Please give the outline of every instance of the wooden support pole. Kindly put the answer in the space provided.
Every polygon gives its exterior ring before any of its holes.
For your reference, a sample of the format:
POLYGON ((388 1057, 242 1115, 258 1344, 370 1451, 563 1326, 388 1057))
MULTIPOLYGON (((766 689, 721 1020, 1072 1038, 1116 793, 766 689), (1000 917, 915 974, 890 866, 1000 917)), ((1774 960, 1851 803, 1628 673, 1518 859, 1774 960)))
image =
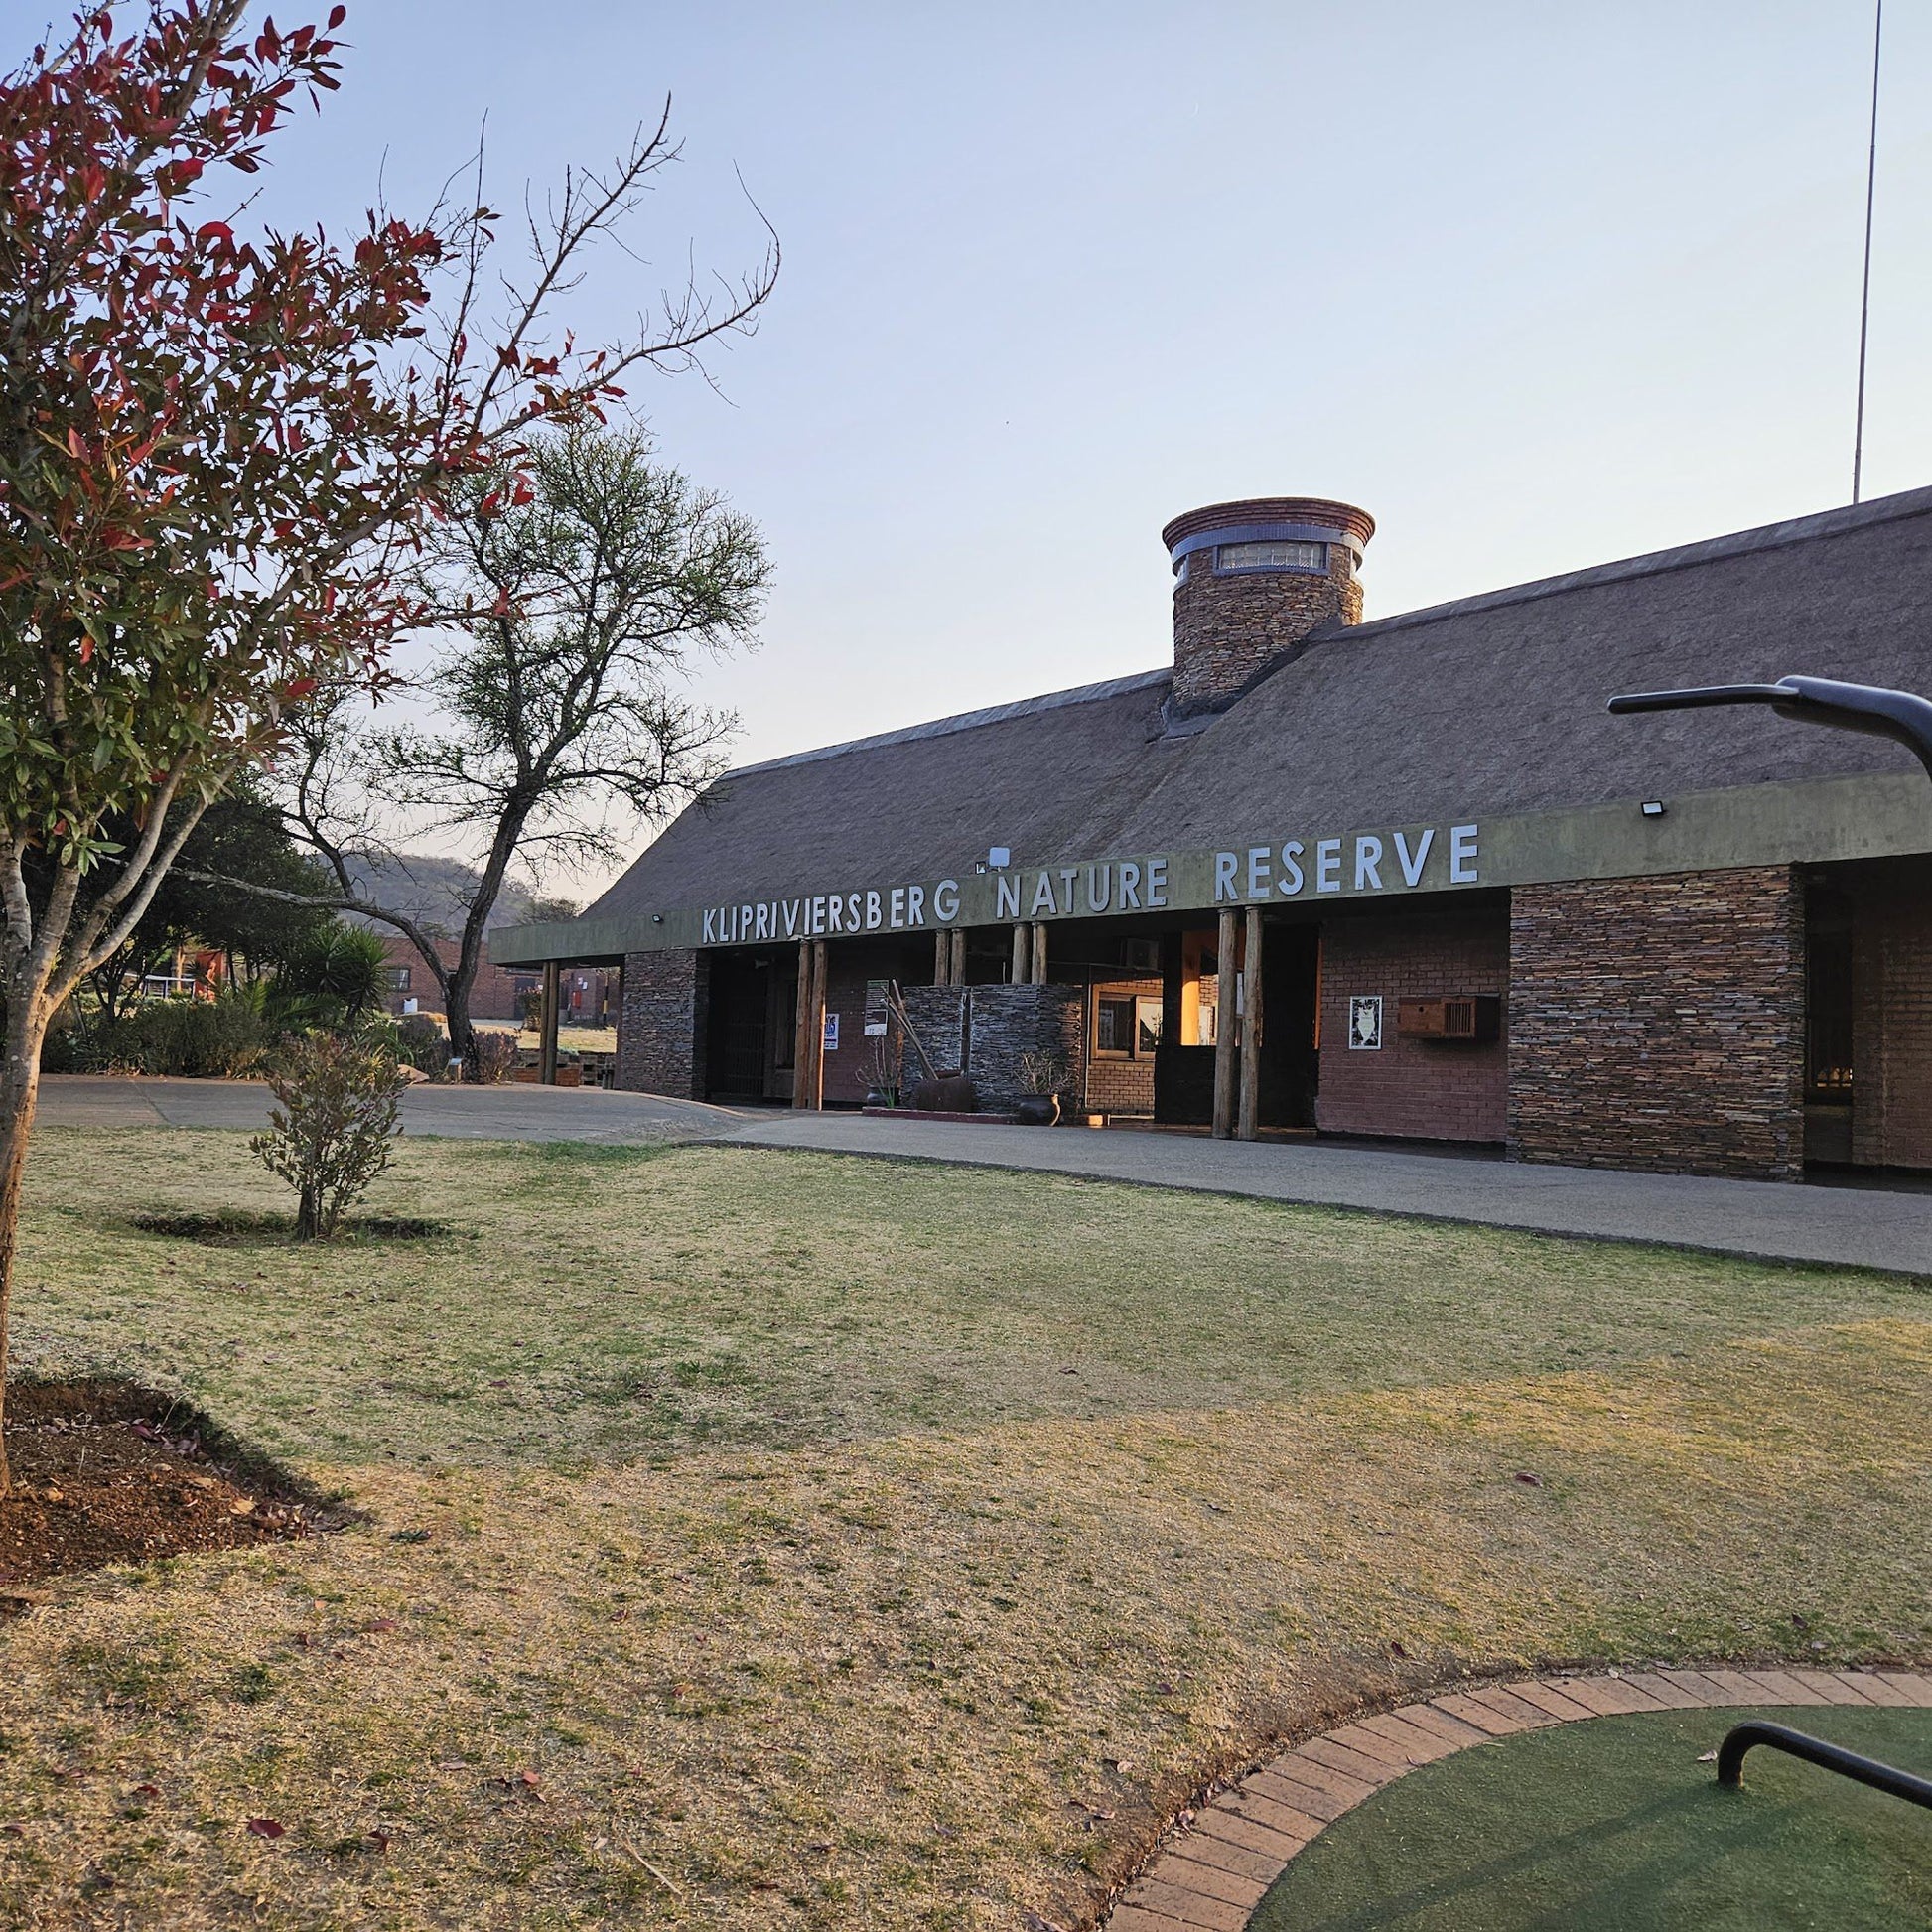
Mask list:
POLYGON ((1013 950, 1011 980, 1014 984, 1027 983, 1030 978, 1030 947, 1033 928, 1025 922, 1017 922, 1013 929, 1013 950))
POLYGON ((543 964, 538 1077, 541 1084, 555 1085, 557 1077, 560 993, 560 962, 551 959, 543 964))
POLYGON ((967 934, 964 928, 955 928, 952 933, 950 985, 962 988, 965 984, 967 934))
POLYGON ((1241 1063, 1237 1137, 1247 1142, 1258 1139, 1259 1117, 1260 1058, 1263 1035, 1263 948, 1262 915, 1258 905, 1246 908, 1244 955, 1242 965, 1243 1012, 1240 1059, 1241 1063))
POLYGON ((1236 1013, 1236 963, 1238 936, 1238 913, 1230 907, 1219 913, 1217 949, 1218 970, 1212 1124, 1212 1138, 1229 1139, 1233 1131, 1236 1104, 1238 1025, 1236 1013))
POLYGON ((1047 984, 1047 926, 1042 922, 1035 922, 1032 928, 1032 968, 1031 977, 1034 984, 1047 984))
POLYGON ((807 1105, 811 1110, 822 1110, 824 1089, 824 1030, 827 996, 827 941, 815 938, 812 942, 812 997, 808 1031, 810 1053, 810 1082, 807 1105))
POLYGON ((935 954, 933 984, 939 988, 953 984, 951 971, 952 953, 951 932, 942 928, 935 932, 935 954))
POLYGON ((798 947, 795 1001, 792 1107, 801 1110, 807 1105, 810 1041, 811 962, 812 941, 801 938, 798 947))

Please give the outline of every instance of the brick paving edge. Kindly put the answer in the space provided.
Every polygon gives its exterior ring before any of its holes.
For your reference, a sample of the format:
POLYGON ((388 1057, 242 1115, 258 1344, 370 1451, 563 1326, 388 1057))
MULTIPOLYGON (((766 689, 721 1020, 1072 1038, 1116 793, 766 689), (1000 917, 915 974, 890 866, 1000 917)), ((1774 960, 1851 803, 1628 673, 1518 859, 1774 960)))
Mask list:
POLYGON ((1725 1666, 1539 1673, 1509 1678, 1465 1679, 1378 1712, 1369 1710, 1305 1739, 1240 1777, 1210 1790, 1200 1805, 1182 1813, 1098 1924, 1108 1932, 1242 1932, 1254 1910, 1295 1857, 1332 1822, 1415 1767, 1528 1730, 1602 1718, 1676 1710, 1875 1705, 1932 1710, 1932 1668, 1831 1670, 1802 1662, 1741 1669, 1725 1666))

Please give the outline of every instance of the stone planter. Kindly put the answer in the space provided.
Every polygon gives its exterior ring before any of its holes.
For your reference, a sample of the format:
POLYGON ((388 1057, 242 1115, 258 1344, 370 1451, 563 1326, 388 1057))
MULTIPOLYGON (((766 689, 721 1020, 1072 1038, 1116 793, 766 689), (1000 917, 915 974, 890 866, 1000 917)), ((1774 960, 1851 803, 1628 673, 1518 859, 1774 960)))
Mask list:
POLYGON ((1060 1117, 1060 1102, 1058 1094, 1021 1096, 1015 1111, 1020 1125, 1050 1126, 1057 1124, 1060 1117))

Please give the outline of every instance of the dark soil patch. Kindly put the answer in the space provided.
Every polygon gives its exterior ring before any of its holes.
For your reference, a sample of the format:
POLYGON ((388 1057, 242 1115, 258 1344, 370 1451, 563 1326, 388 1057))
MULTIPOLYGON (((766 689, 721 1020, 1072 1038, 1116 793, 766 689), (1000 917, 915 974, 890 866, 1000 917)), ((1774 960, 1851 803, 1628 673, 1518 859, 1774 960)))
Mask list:
POLYGON ((242 1547, 340 1528, 349 1517, 240 1453, 191 1408, 125 1382, 14 1383, 7 1391, 5 1427, 14 1493, 0 1503, 0 1615, 17 1612, 44 1598, 43 1580, 116 1564, 149 1562, 168 1555, 242 1547))
MULTIPOLYGON (((211 1246, 233 1246, 293 1240, 294 1216, 286 1214, 238 1211, 153 1213, 131 1216, 132 1224, 144 1232, 195 1241, 211 1246)), ((334 1238, 338 1244, 353 1245, 359 1241, 419 1241, 446 1237, 455 1231, 448 1223, 435 1219, 401 1216, 368 1216, 344 1221, 334 1238)))

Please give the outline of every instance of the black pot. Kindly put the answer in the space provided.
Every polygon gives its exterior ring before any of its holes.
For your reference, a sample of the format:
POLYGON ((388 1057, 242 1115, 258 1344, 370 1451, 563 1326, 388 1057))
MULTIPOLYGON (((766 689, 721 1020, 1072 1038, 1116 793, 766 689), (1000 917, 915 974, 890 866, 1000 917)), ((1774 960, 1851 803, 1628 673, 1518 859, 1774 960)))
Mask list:
POLYGON ((1050 1126, 1057 1124, 1060 1117, 1060 1100, 1057 1094, 1023 1096, 1019 1101, 1016 1110, 1019 1123, 1024 1125, 1050 1126))
POLYGON ((889 1108, 896 1105, 895 1095, 888 1089, 874 1087, 866 1093, 863 1104, 869 1108, 889 1108))

